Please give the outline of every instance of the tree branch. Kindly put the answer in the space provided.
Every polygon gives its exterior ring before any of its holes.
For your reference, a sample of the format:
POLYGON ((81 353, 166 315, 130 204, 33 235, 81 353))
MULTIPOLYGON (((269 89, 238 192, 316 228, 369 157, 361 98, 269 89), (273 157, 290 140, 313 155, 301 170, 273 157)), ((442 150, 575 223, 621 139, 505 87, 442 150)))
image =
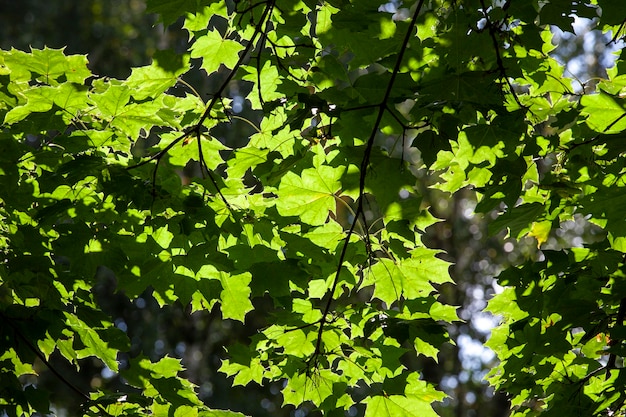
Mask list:
POLYGON ((507 76, 500 49, 500 46, 496 38, 496 28, 491 21, 487 12, 487 8, 485 4, 484 0, 480 0, 483 16, 486 22, 491 40, 493 45, 496 56, 496 61, 500 75, 500 77, 507 85, 511 94, 518 105, 521 109, 526 109, 526 106, 522 105, 516 93, 515 92, 511 83, 507 76))
MULTIPOLYGON (((205 121, 210 117, 210 113, 218 102, 222 99, 224 92, 238 71, 241 66, 255 46, 255 41, 260 34, 264 34, 263 27, 267 28, 267 23, 275 5, 275 0, 261 3, 256 3, 244 12, 250 11, 255 7, 262 4, 266 5, 260 20, 255 26, 255 30, 243 51, 241 52, 237 61, 213 96, 203 113, 197 122, 193 125, 184 130, 182 134, 175 139, 163 149, 145 160, 126 168, 128 170, 134 169, 144 165, 152 161, 156 161, 156 165, 153 173, 153 197, 155 192, 156 176, 160 160, 175 146, 190 136, 195 134, 198 144, 198 157, 202 172, 206 171, 212 184, 216 187, 217 193, 226 206, 229 211, 234 215, 234 211, 221 191, 216 181, 206 163, 202 150, 201 137, 202 139, 202 127, 205 121)), ((264 35, 260 41, 261 47, 264 42, 264 35)))
MULTIPOLYGON (((14 324, 12 319, 6 316, 0 311, 0 318, 4 322, 8 323, 9 325, 20 340, 27 346, 30 351, 34 353, 45 366, 65 385, 72 391, 89 402, 92 401, 89 395, 84 393, 64 376, 48 361, 43 353, 22 333, 18 326, 14 324)), ((99 403, 94 405, 105 415, 109 417, 114 417, 105 410, 99 403)))
MULTIPOLYGON (((341 270, 345 261, 345 257, 351 236, 355 233, 355 229, 359 220, 359 216, 362 216, 365 230, 367 231, 367 226, 364 209, 365 191, 365 187, 367 172, 369 166, 372 149, 384 114, 387 109, 387 103, 390 97, 393 87, 401 66, 403 58, 416 25, 417 19, 424 4, 424 0, 420 0, 418 3, 406 33, 388 84, 382 99, 379 105, 373 106, 378 108, 378 113, 366 145, 360 168, 359 187, 359 194, 357 207, 353 220, 345 238, 338 262, 338 266, 331 287, 327 292, 327 300, 322 313, 322 317, 319 325, 315 349, 313 354, 309 360, 309 364, 316 359, 321 353, 321 345, 324 328, 329 321, 327 317, 330 311, 341 270)), ((368 256, 371 256, 371 250, 369 242, 369 235, 366 231, 365 237, 368 256)))
POLYGON ((620 34, 624 28, 626 24, 626 19, 624 19, 615 32, 614 36, 611 39, 606 45, 607 46, 611 44, 611 43, 615 43, 616 44, 618 40, 619 37, 620 39, 620 34))
MULTIPOLYGON (((620 303, 617 315, 615 325, 622 325, 626 316, 626 298, 623 298, 620 303)), ((610 371, 616 367, 616 361, 617 357, 615 353, 610 353, 606 366, 606 378, 610 377, 610 371)), ((621 342, 621 340, 617 339, 611 339, 608 344, 609 346, 613 346, 621 342)))

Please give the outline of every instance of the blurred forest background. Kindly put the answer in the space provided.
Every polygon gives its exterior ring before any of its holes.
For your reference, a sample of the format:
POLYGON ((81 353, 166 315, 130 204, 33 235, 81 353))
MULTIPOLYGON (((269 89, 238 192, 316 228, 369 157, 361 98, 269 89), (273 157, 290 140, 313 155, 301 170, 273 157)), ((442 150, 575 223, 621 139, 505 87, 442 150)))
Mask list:
MULTIPOLYGON (((425 199, 432 207, 431 213, 443 221, 426 231, 425 241, 429 247, 445 249, 454 265, 451 272, 456 284, 441 289, 446 302, 460 307, 459 315, 464 321, 450 327, 449 331, 457 346, 442 345, 438 362, 410 357, 402 358, 408 368, 423 368, 424 376, 452 396, 436 408, 443 417, 504 417, 508 415, 508 400, 484 384, 484 375, 493 365, 494 355, 482 346, 496 319, 482 311, 491 295, 498 290, 494 278, 501 270, 530 258, 542 256, 535 240, 531 238, 520 243, 506 237, 504 231, 494 236, 489 234, 489 224, 497 215, 481 217, 474 215, 475 200, 471 190, 463 190, 451 197, 428 187, 431 180, 427 172, 423 172, 421 188, 425 199)), ((198 385, 201 398, 211 407, 232 409, 256 417, 317 415, 313 410, 281 408, 280 385, 231 387, 231 381, 217 371, 226 348, 255 334, 261 325, 252 311, 247 317, 245 325, 221 320, 219 312, 200 312, 190 315, 184 306, 160 308, 149 292, 132 301, 116 291, 115 277, 103 267, 99 272, 100 284, 95 295, 103 310, 115 318, 115 324, 127 333, 132 342, 131 356, 142 353, 155 359, 167 355, 182 358, 187 370, 185 376, 198 385)), ((0 0, 0 47, 4 49, 65 48, 67 54, 87 54, 93 74, 117 78, 127 78, 131 68, 149 64, 154 53, 162 49, 173 49, 180 54, 187 50, 187 36, 180 22, 167 29, 157 22, 157 16, 146 14, 145 0, 92 0, 84 1, 0 0)), ((576 19, 575 33, 554 32, 555 55, 578 81, 580 89, 592 87, 596 78, 605 76, 605 68, 612 64, 610 51, 606 49, 607 37, 593 29, 593 21, 576 19)), ((118 377, 97 361, 82 363, 80 373, 57 360, 57 367, 78 386, 115 387, 118 377)), ((41 366, 38 383, 53 392, 58 416, 78 415, 81 401, 41 366)), ((556 248, 565 241, 578 245, 593 240, 594 230, 581 218, 575 218, 554 232, 541 249, 556 248)), ((215 133, 226 145, 244 141, 252 132, 250 125, 235 117, 230 129, 215 133)), ((233 111, 254 122, 256 117, 246 106, 240 94, 247 86, 232 84, 230 93, 235 103, 233 111)), ((184 80, 207 99, 212 90, 212 86, 199 70, 184 80)), ((265 300, 258 300, 255 307, 262 311, 265 300)), ((392 10, 400 3, 391 2, 385 8, 392 10)))

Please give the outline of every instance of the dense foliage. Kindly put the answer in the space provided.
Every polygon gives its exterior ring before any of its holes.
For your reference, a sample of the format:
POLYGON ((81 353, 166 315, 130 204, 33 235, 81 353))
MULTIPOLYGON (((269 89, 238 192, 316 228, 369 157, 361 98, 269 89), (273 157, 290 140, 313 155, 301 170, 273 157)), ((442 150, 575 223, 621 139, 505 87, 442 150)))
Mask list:
POLYGON ((134 300, 149 288, 160 305, 186 305, 190 311, 218 310, 224 319, 246 322, 254 310, 258 331, 247 340, 227 347, 228 356, 219 369, 237 385, 282 383, 283 404, 326 415, 435 416, 433 406, 446 395, 422 377, 416 357, 434 358, 449 340, 445 325, 457 321, 456 307, 443 302, 439 292, 450 282, 448 255, 425 244, 423 235, 438 222, 425 195, 427 188, 447 197, 459 192, 476 195, 475 214, 499 215, 489 226, 492 234, 506 229, 512 238, 535 237, 540 255, 503 272, 498 279, 504 290, 490 301, 488 310, 503 318, 488 343, 501 361, 488 375, 491 385, 510 394, 513 415, 623 415, 626 409, 622 360, 625 348, 626 288, 623 283, 626 247, 624 153, 626 71, 620 55, 605 79, 583 82, 569 78, 553 56, 551 25, 569 32, 575 16, 592 18, 615 46, 623 34, 626 6, 613 1, 418 1, 404 4, 367 0, 287 1, 151 1, 147 5, 167 26, 182 18, 190 39, 188 52, 156 51, 151 65, 134 68, 125 80, 92 76, 86 57, 51 48, 0 51, 0 172, 3 181, 0 190, 0 406, 8 416, 51 413, 55 394, 37 387, 36 368, 41 363, 82 399, 84 415, 235 416, 238 412, 209 410, 198 398, 194 385, 182 376, 181 360, 169 356, 121 355, 130 350, 130 340, 93 294, 103 276, 114 276, 118 292, 134 300), (78 371, 88 358, 99 360, 108 372, 122 376, 123 387, 76 386, 50 362, 53 355, 61 356, 78 371), (548 245, 549 238, 574 224, 594 231, 593 238, 548 245), (236 121, 252 126, 251 136, 224 142, 218 133, 236 121), (215 89, 206 99, 186 78, 196 66, 215 89), (252 109, 250 119, 239 115, 244 105, 252 109))

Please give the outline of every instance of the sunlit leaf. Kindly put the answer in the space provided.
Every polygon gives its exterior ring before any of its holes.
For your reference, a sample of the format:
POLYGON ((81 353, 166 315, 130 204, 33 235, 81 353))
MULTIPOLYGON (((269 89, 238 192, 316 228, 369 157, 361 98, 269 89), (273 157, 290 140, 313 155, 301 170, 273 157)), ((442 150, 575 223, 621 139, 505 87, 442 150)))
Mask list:
POLYGON ((303 222, 313 225, 321 225, 327 222, 329 214, 334 212, 336 206, 335 195, 341 188, 340 180, 343 174, 344 169, 321 165, 320 167, 303 170, 301 176, 289 171, 282 179, 278 191, 278 197, 277 207, 281 215, 288 216, 299 216, 303 222))
POLYGON ((626 126, 626 111, 621 103, 620 99, 611 96, 603 92, 593 95, 586 95, 581 98, 581 104, 583 108, 581 112, 584 115, 588 115, 586 122, 590 128, 598 132, 608 134, 622 132, 626 126))
POLYGON ((244 49, 242 45, 235 41, 228 39, 224 39, 220 33, 216 30, 211 30, 204 36, 200 38, 192 45, 191 52, 191 58, 202 58, 202 67, 208 74, 212 74, 222 65, 232 69, 239 59, 238 53, 244 49))

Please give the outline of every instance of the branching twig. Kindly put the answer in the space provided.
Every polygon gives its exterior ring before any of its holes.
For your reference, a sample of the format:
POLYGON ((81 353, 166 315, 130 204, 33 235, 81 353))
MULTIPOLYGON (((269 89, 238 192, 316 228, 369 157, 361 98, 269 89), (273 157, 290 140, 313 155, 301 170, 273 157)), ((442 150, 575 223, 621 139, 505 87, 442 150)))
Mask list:
MULTIPOLYGON (((424 0, 420 0, 413 15, 400 50, 388 84, 381 102, 375 106, 370 107, 378 107, 378 113, 366 145, 360 168, 359 189, 359 195, 357 207, 354 218, 345 238, 338 262, 338 266, 331 287, 327 292, 327 300, 322 313, 322 317, 319 325, 316 343, 314 352, 309 360, 309 364, 317 358, 322 352, 322 337, 325 325, 329 321, 327 317, 334 299, 334 294, 339 281, 339 277, 344 263, 346 254, 350 239, 355 232, 356 225, 359 221, 359 216, 363 217, 363 221, 366 228, 364 204, 365 196, 365 183, 371 154, 377 133, 384 114, 387 109, 387 103, 391 94, 395 80, 399 72, 403 57, 416 25, 417 19, 423 6, 424 0)), ((371 249, 369 246, 369 235, 366 233, 365 239, 369 257, 371 255, 371 249)))
POLYGON ((526 106, 522 105, 506 73, 506 70, 503 61, 500 49, 500 46, 496 38, 496 33, 498 29, 494 26, 489 17, 486 6, 484 0, 480 0, 483 16, 485 20, 494 49, 496 56, 496 61, 500 75, 500 78, 504 80, 508 87, 510 92, 518 106, 523 109, 526 109, 526 106))
POLYGON ((411 127, 402 121, 399 116, 395 113, 395 111, 390 108, 388 107, 390 106, 386 106, 386 109, 393 119, 397 120, 396 121, 403 130, 407 130, 411 127))
MULTIPOLYGON (((616 319, 615 325, 622 326, 624 321, 626 317, 626 298, 623 298, 620 303, 616 319)), ((606 366, 606 378, 610 377, 610 371, 616 367, 616 361, 617 357, 615 353, 610 353, 606 366)), ((614 346, 622 341, 618 339, 611 339, 609 342, 609 346, 614 346)))
POLYGON ((196 133, 196 138, 198 146, 199 160, 200 165, 201 173, 204 179, 205 172, 211 182, 215 188, 222 201, 223 201, 230 213, 234 216, 235 214, 231 206, 221 191, 212 173, 207 164, 203 155, 202 146, 202 135, 198 130, 196 133))
POLYGON ((346 108, 341 108, 340 111, 343 112, 356 111, 361 110, 374 108, 378 108, 379 106, 379 104, 367 104, 369 105, 364 105, 346 108))
POLYGON ((186 129, 182 134, 160 151, 146 159, 134 165, 127 167, 126 170, 138 168, 149 163, 149 162, 156 161, 155 167, 154 167, 152 175, 152 180, 151 182, 152 186, 151 195, 152 193, 153 203, 156 196, 156 177, 160 161, 168 152, 172 148, 181 141, 185 139, 194 130, 190 129, 186 129))
POLYGON ((152 182, 153 186, 153 196, 155 191, 156 175, 160 160, 174 147, 189 137, 194 135, 198 142, 199 162, 204 175, 205 169, 208 174, 210 180, 216 188, 218 194, 231 213, 234 214, 232 208, 224 196, 221 192, 215 179, 212 175, 204 159, 201 142, 203 124, 210 116, 213 109, 217 103, 221 101, 224 93, 229 84, 235 76, 241 66, 255 46, 255 43, 259 35, 263 33, 272 11, 275 5, 275 0, 271 0, 267 2, 253 4, 249 10, 261 4, 267 4, 259 22, 255 25, 255 29, 249 41, 242 52, 241 52, 237 61, 210 100, 203 113, 194 125, 184 130, 182 134, 177 137, 163 149, 143 161, 126 168, 128 170, 134 169, 156 160, 156 164, 153 174, 152 182))
MULTIPOLYGON (((572 396, 578 394, 585 384, 594 376, 603 372, 605 372, 607 380, 610 376, 610 371, 616 367, 616 354, 611 353, 606 364, 590 372, 581 379, 575 382, 579 387, 572 394, 572 396)), ((626 298, 623 298, 620 303, 620 304, 616 318, 616 324, 621 325, 626 318, 626 298)), ((612 346, 621 341, 619 340, 612 340, 609 342, 609 346, 612 346)))
POLYGON ((275 60, 277 66, 287 74, 287 76, 298 82, 304 83, 306 80, 303 78, 299 77, 294 74, 293 73, 289 67, 284 65, 279 57, 275 48, 275 45, 272 45, 272 51, 274 52, 274 56, 275 60))
POLYGON ((275 0, 269 0, 259 22, 259 23, 255 25, 255 30, 248 43, 241 54, 237 62, 222 83, 202 115, 196 126, 200 127, 209 116, 211 111, 217 102, 221 99, 222 95, 237 72, 245 60, 247 56, 252 50, 255 44, 256 38, 262 33, 264 22, 268 19, 275 4, 275 0))
POLYGON ((242 18, 243 16, 243 15, 251 11, 257 7, 259 6, 267 3, 266 1, 262 1, 253 4, 242 10, 237 10, 237 8, 235 8, 235 13, 239 14, 242 18))
POLYGON ((606 46, 610 45, 612 43, 617 43, 617 41, 620 36, 620 34, 624 28, 626 24, 626 19, 624 19, 615 32, 614 36, 613 36, 609 42, 607 42, 606 46))
MULTIPOLYGON (((29 340, 13 322, 10 318, 5 316, 1 311, 0 313, 0 319, 9 325, 17 336, 18 339, 22 340, 31 352, 35 354, 40 360, 58 379, 72 391, 89 402, 92 401, 89 395, 88 395, 83 392, 58 371, 46 358, 42 352, 29 340)), ((95 405, 104 416, 113 417, 110 413, 107 412, 102 405, 96 403, 95 405)))
POLYGON ((588 140, 572 145, 564 150, 566 152, 570 152, 578 147, 591 144, 595 142, 601 138, 603 133, 604 134, 620 121, 626 117, 626 112, 617 118, 606 127, 603 132, 595 136, 588 140))

